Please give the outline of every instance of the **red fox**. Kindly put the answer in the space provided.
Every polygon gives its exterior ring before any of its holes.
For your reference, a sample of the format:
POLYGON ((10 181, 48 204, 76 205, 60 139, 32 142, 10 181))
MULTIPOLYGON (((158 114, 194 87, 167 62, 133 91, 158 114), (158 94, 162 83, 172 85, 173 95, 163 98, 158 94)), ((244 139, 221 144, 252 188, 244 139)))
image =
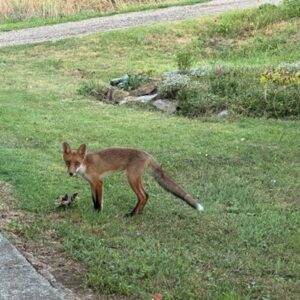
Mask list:
POLYGON ((132 211, 126 215, 133 216, 142 213, 148 199, 148 195, 143 186, 142 179, 143 174, 148 167, 150 167, 155 180, 167 191, 186 202, 190 206, 200 211, 204 210, 203 206, 199 203, 167 174, 160 166, 158 162, 149 154, 143 150, 132 148, 109 148, 99 151, 87 153, 86 144, 82 144, 77 150, 72 150, 66 141, 63 145, 63 158, 67 167, 69 176, 80 175, 90 183, 92 194, 92 199, 96 210, 102 211, 102 194, 103 184, 102 180, 104 176, 113 171, 118 171, 125 170, 129 184, 136 195, 138 200, 136 205, 132 211))

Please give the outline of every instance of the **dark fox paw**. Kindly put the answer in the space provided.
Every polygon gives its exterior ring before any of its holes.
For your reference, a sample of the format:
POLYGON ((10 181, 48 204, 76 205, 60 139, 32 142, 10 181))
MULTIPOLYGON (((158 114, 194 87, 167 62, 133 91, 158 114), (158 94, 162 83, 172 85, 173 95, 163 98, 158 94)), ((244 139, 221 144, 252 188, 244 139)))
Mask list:
POLYGON ((101 208, 98 202, 96 201, 93 202, 94 206, 94 209, 98 211, 102 210, 101 209, 101 208))
POLYGON ((131 217, 135 215, 131 212, 129 212, 124 215, 126 217, 131 217))
POLYGON ((127 213, 126 212, 125 217, 131 217, 136 216, 142 214, 142 212, 132 211, 127 213))

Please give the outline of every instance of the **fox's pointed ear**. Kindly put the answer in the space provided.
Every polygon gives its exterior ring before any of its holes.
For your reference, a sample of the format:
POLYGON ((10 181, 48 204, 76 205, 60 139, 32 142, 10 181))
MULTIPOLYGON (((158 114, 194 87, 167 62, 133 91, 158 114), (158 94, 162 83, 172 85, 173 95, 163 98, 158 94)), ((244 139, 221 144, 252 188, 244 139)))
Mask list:
POLYGON ((71 151, 70 145, 68 143, 64 142, 63 145, 63 150, 65 154, 69 154, 71 151))
POLYGON ((83 144, 77 149, 79 150, 77 150, 79 155, 84 158, 86 154, 87 149, 86 151, 86 146, 87 145, 83 144))

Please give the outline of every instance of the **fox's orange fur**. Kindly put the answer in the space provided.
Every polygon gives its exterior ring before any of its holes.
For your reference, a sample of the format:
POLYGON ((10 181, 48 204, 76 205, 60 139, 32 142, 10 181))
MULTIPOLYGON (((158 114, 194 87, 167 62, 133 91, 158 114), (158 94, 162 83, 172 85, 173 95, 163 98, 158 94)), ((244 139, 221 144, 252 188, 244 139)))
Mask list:
POLYGON ((71 150, 69 143, 63 143, 63 158, 66 164, 70 176, 78 174, 87 180, 90 184, 92 192, 92 197, 95 209, 102 210, 102 203, 103 177, 112 171, 118 171, 125 170, 129 184, 137 197, 138 201, 136 205, 129 215, 133 216, 142 212, 148 200, 148 195, 143 187, 142 178, 143 174, 148 167, 152 168, 152 172, 155 179, 162 187, 184 201, 189 205, 197 210, 202 211, 203 207, 162 169, 157 161, 149 154, 143 150, 131 148, 108 148, 100 151, 87 153, 85 144, 81 145, 77 150, 71 150))

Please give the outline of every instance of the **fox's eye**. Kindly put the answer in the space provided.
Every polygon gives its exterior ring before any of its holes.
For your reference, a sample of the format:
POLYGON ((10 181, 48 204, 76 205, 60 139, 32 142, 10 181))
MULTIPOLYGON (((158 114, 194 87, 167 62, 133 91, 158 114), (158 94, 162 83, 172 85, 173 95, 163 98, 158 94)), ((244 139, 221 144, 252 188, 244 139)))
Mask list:
POLYGON ((69 166, 71 162, 70 161, 66 161, 66 165, 69 166))

